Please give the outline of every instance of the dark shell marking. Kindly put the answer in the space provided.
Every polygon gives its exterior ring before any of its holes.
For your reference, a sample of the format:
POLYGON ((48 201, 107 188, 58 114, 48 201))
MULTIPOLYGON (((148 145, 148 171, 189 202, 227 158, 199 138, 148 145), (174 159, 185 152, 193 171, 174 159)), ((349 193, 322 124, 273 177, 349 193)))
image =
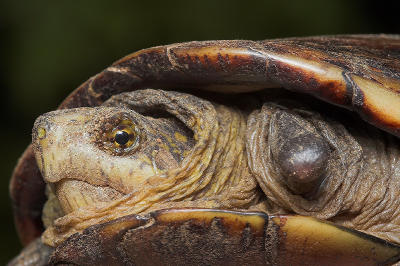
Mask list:
MULTIPOLYGON (((252 41, 217 41, 193 42, 163 46, 142 50, 125 57, 84 83, 65 99, 59 108, 70 108, 84 106, 97 106, 114 94, 146 87, 159 88, 192 88, 210 90, 227 93, 251 91, 274 87, 283 87, 295 91, 307 93, 326 101, 354 111, 360 114, 363 119, 395 135, 400 137, 400 98, 398 94, 400 87, 400 37, 393 35, 350 35, 346 36, 333 36, 269 40, 256 42, 252 41)), ((10 187, 17 228, 23 243, 27 244, 42 231, 38 214, 42 208, 42 199, 31 201, 44 193, 44 185, 42 179, 32 156, 30 145, 14 171, 10 187)))
POLYGON ((388 265, 396 261, 400 253, 400 248, 389 243, 373 237, 309 217, 293 216, 269 216, 261 212, 241 212, 210 209, 168 209, 150 213, 149 216, 130 215, 105 223, 93 226, 72 236, 57 247, 51 258, 51 264, 63 263, 77 265, 122 265, 152 265, 388 265), (343 238, 347 240, 344 244, 337 240, 343 238), (319 232, 314 232, 317 226, 319 232))

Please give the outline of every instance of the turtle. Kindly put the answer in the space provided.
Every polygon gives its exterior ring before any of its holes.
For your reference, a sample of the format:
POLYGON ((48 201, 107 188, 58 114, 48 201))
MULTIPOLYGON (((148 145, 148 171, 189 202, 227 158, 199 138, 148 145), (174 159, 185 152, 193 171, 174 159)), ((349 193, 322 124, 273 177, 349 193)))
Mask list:
POLYGON ((16 225, 22 243, 27 246, 9 265, 56 265, 61 264, 84 265, 216 265, 224 263, 231 265, 253 264, 258 265, 390 265, 400 261, 400 164, 398 159, 400 151, 400 35, 342 35, 288 38, 259 41, 232 40, 218 41, 196 41, 155 47, 138 51, 119 60, 81 85, 66 98, 57 110, 42 115, 35 122, 32 133, 32 143, 21 157, 14 171, 10 185, 16 225))

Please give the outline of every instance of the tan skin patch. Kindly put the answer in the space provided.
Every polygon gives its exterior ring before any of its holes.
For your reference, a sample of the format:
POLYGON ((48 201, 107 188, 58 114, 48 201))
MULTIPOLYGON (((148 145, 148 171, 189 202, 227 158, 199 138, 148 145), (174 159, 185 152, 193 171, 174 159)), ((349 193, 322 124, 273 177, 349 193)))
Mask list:
POLYGON ((178 132, 175 132, 174 135, 176 140, 181 141, 179 142, 184 142, 186 143, 188 141, 186 136, 183 135, 178 132))
MULTIPOLYGON (((177 93, 167 107, 176 110, 185 106, 184 115, 174 113, 194 132, 186 136, 195 144, 191 147, 176 140, 176 120, 168 118, 155 118, 137 115, 131 119, 139 129, 142 141, 131 154, 118 155, 108 152, 109 157, 100 164, 106 174, 104 182, 118 191, 123 190, 124 196, 112 202, 103 208, 86 207, 75 211, 57 220, 45 235, 47 243, 56 245, 69 236, 99 222, 108 221, 118 218, 121 214, 144 213, 161 207, 191 207, 198 206, 233 209, 237 208, 246 209, 259 203, 259 189, 255 180, 247 166, 248 159, 245 145, 246 117, 240 110, 220 105, 213 105, 195 98, 183 97, 177 93), (172 150, 172 144, 176 145, 186 157, 176 159, 172 150), (148 158, 151 163, 149 168, 131 169, 146 161, 138 155, 148 158), (104 166, 111 160, 115 166, 112 171, 107 171, 104 166), (154 174, 153 161, 161 172, 154 174), (118 176, 119 188, 113 181, 118 176), (183 105, 177 107, 178 103, 183 105)), ((335 154, 342 156, 348 152, 343 162, 349 158, 356 160, 360 149, 356 145, 350 146, 351 135, 339 125, 332 123, 329 127, 325 125, 318 132, 329 131, 329 137, 338 143, 338 149, 346 148, 351 151, 341 150, 335 154), (345 139, 336 138, 335 134, 345 139)), ((315 210, 315 202, 291 195, 289 190, 286 198, 289 203, 301 203, 301 207, 293 206, 294 211, 306 213, 302 208, 309 207, 313 215, 318 215, 317 211, 335 215, 333 206, 323 204, 336 204, 331 201, 323 202, 317 206, 322 210, 315 210)), ((129 103, 152 104, 162 97, 165 92, 153 91, 139 92, 147 97, 137 97, 132 92, 133 98, 129 103)), ((270 189, 273 193, 263 188, 271 197, 269 203, 287 211, 290 207, 278 205, 284 200, 278 198, 281 186, 278 185, 270 189)), ((86 169, 92 162, 87 160, 93 157, 86 157, 82 168, 86 169)), ((334 172, 333 177, 342 180, 348 180, 338 172, 334 172)), ((260 184, 272 184, 266 179, 259 179, 260 184)), ((266 137, 261 136, 256 139, 264 142, 267 146, 266 137)), ((268 161, 261 166, 255 166, 260 170, 272 161, 268 161)), ((348 171, 355 179, 357 171, 348 171)), ((268 159, 265 154, 254 157, 268 159)), ((356 168, 361 159, 350 166, 356 168)), ((314 124, 321 125, 322 121, 316 119, 314 124)), ((348 203, 356 202, 357 198, 351 198, 348 203)), ((75 168, 79 166, 78 162, 72 162, 75 168)), ((271 172, 265 172, 266 177, 271 176, 271 172)), ((256 124, 262 120, 253 119, 256 124)), ((327 182, 329 194, 331 186, 327 182)), ((332 163, 343 161, 336 159, 332 163)), ((333 169, 340 169, 333 164, 333 169)), ((268 131, 269 126, 262 127, 268 131)), ((127 98, 127 94, 120 98, 127 98)), ((256 131, 250 130, 250 134, 256 131)))
MULTIPOLYGON (((166 92, 147 90, 124 95, 112 100, 118 108, 80 109, 56 112, 49 116, 45 116, 40 119, 47 119, 47 123, 52 123, 57 132, 49 134, 48 139, 53 139, 53 134, 57 134, 64 140, 63 149, 57 151, 61 157, 73 154, 70 166, 64 165, 58 168, 57 178, 73 177, 95 186, 100 184, 120 192, 124 195, 115 200, 110 197, 108 205, 88 204, 89 200, 68 199, 69 195, 84 195, 82 190, 78 194, 63 192, 65 205, 64 209, 71 212, 57 220, 46 232, 43 239, 49 244, 54 245, 72 233, 102 221, 112 220, 123 214, 140 213, 158 206, 180 206, 184 207, 195 206, 237 208, 258 202, 258 193, 255 180, 248 174, 243 175, 243 167, 246 163, 246 157, 241 155, 244 151, 245 117, 237 110, 221 106, 215 107, 208 102, 184 94, 174 93, 166 99, 175 99, 167 105, 171 113, 183 120, 168 116, 160 118, 137 114, 132 111, 124 111, 119 106, 124 104, 131 105, 139 103, 143 106, 155 104, 159 101, 165 101, 166 92), (128 118, 137 130, 138 144, 131 150, 124 152, 123 148, 116 152, 109 134, 118 130, 120 123, 128 118), (67 121, 63 116, 67 112, 71 118, 74 111, 84 121, 85 127, 79 126, 78 121, 70 126, 65 124, 56 126, 58 120, 67 121), (200 198, 207 195, 208 201, 194 201, 196 196, 200 198), (79 137, 75 139, 76 131, 80 132, 79 137), (218 181, 219 185, 214 185, 213 181, 218 181), (71 201, 76 205, 69 207, 71 201), (179 109, 182 114, 175 112, 179 109), (237 178, 239 174, 243 179, 237 178)), ((94 203, 99 201, 95 195, 87 194, 94 203)), ((45 150, 37 156, 47 157, 49 151, 45 150)), ((44 176, 51 183, 52 176, 44 176)))

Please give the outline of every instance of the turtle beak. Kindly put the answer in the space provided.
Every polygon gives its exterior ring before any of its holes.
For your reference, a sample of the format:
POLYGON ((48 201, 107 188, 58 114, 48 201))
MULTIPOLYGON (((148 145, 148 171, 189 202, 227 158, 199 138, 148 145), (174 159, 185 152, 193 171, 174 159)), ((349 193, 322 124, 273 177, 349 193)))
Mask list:
MULTIPOLYGON (((78 109, 70 109, 66 110, 60 110, 47 113, 37 118, 32 131, 32 140, 33 148, 38 166, 46 182, 56 182, 63 178, 58 176, 59 168, 69 160, 65 151, 68 146, 69 142, 69 130, 77 128, 82 128, 85 122, 91 118, 87 115, 84 115, 74 111, 78 109), (60 162, 61 165, 56 164, 60 162)), ((80 133, 77 129, 74 131, 80 133)))
POLYGON ((201 265, 326 265, 390 265, 400 260, 400 247, 370 235, 309 217, 284 215, 270 216, 260 212, 239 212, 210 209, 169 209, 153 212, 147 217, 135 215, 126 216, 100 225, 94 228, 72 236, 58 246, 53 256, 53 263, 61 262, 76 263, 84 261, 90 264, 118 264, 118 258, 124 257, 138 265, 172 265, 176 264, 201 265), (88 253, 87 248, 100 241, 102 245, 88 253), (120 250, 124 250, 124 254, 119 254, 120 250), (114 249, 115 245, 121 249, 114 249))

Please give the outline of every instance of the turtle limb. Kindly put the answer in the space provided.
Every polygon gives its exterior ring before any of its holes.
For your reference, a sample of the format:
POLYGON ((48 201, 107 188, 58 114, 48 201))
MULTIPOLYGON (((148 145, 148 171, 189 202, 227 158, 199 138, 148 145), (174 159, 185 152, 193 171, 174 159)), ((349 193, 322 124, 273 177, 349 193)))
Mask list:
POLYGON ((397 139, 351 116, 344 124, 339 123, 331 116, 321 115, 313 109, 296 109, 288 105, 276 105, 266 102, 261 109, 255 111, 249 116, 246 141, 250 168, 270 202, 289 212, 331 221, 344 226, 365 232, 397 244, 400 243, 398 236, 399 221, 398 208, 390 207, 398 205, 397 197, 391 197, 398 191, 399 174, 391 169, 399 168, 399 144, 397 139))

